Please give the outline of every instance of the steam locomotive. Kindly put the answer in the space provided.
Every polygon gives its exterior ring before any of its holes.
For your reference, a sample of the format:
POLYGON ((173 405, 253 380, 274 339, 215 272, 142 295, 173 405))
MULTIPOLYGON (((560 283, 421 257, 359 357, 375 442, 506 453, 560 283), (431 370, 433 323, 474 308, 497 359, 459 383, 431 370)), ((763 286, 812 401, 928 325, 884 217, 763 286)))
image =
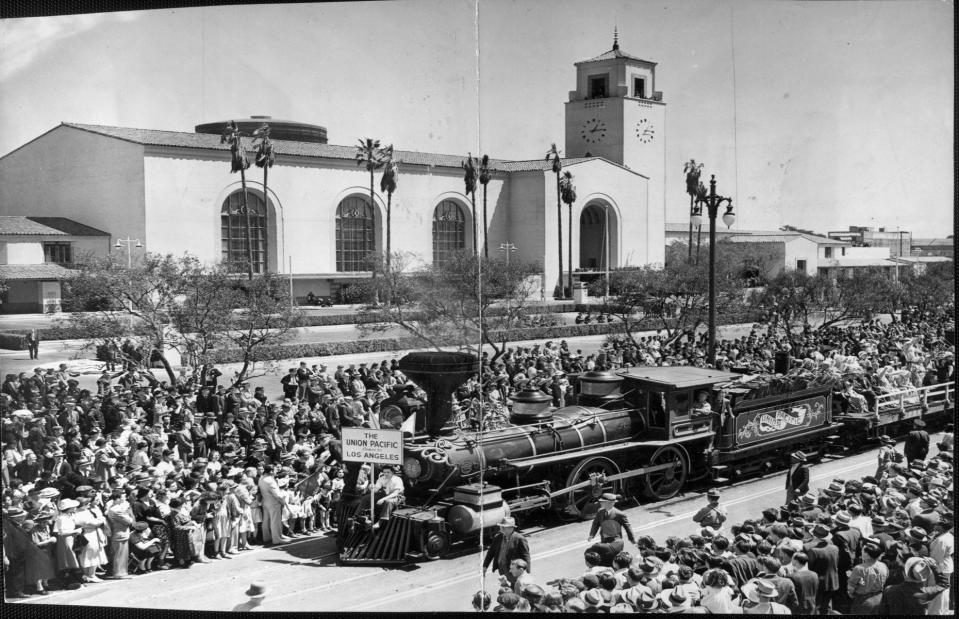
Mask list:
POLYGON ((936 419, 954 416, 954 386, 950 383, 880 397, 876 413, 857 415, 834 411, 832 389, 820 386, 758 393, 742 384, 740 374, 693 367, 636 367, 613 372, 587 372, 573 377, 576 389, 575 404, 556 409, 550 406, 551 398, 538 390, 521 391, 514 396, 508 422, 496 429, 472 430, 453 420, 452 392, 478 371, 477 357, 463 352, 410 353, 398 362, 402 372, 426 392, 426 402, 404 394, 381 402, 381 420, 396 423, 417 413, 415 433, 405 440, 402 472, 406 501, 382 527, 375 528, 367 508, 369 498, 345 496, 337 511, 339 560, 343 563, 399 564, 444 556, 457 542, 479 539, 507 515, 522 516, 548 510, 564 521, 592 518, 601 493, 612 492, 663 500, 675 496, 690 482, 702 480, 717 484, 784 464, 791 452, 802 448, 812 459, 844 451, 885 434, 895 434, 898 425, 917 417, 936 419), (694 406, 698 400, 709 402, 709 409, 694 406))

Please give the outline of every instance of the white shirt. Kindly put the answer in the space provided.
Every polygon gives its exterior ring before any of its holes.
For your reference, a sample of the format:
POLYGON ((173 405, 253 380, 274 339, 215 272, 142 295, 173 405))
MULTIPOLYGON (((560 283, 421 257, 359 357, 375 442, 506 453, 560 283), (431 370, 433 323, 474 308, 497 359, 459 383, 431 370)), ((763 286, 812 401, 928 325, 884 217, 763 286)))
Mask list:
POLYGON ((377 491, 383 491, 386 495, 394 494, 398 495, 404 493, 404 485, 402 479, 393 474, 388 482, 385 477, 380 477, 374 485, 374 493, 377 491))
POLYGON ((954 570, 954 535, 952 530, 941 535, 933 540, 930 545, 930 556, 936 561, 939 568, 944 574, 952 574, 954 570))

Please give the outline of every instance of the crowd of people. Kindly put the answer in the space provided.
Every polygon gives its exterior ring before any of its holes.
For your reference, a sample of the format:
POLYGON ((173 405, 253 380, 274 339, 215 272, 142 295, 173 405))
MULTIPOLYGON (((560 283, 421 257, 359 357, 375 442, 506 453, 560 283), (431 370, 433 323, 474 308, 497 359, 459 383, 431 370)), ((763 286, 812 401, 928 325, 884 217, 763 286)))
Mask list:
MULTIPOLYGON (((342 462, 339 439, 342 427, 375 427, 398 420, 379 418, 381 402, 404 393, 425 397, 401 372, 397 360, 330 366, 301 362, 279 380, 276 394, 244 383, 228 384, 220 370, 211 365, 181 368, 173 385, 160 380, 120 349, 118 358, 111 357, 93 388, 83 388, 66 365, 7 375, 0 390, 0 413, 2 417, 4 570, 7 598, 46 593, 52 588, 82 586, 113 578, 230 558, 256 544, 281 544, 292 537, 330 532, 349 471, 357 479, 356 492, 380 490, 382 499, 403 482, 375 478, 368 466, 342 462)), ((907 372, 914 387, 929 380, 953 380, 953 348, 944 337, 951 309, 932 315, 907 314, 890 324, 870 321, 854 327, 778 336, 758 323, 748 336, 719 343, 718 366, 745 366, 758 373, 774 371, 775 352, 789 349, 798 371, 806 371, 810 362, 839 371, 866 397, 882 392, 882 378, 892 372, 907 372)), ((549 393, 556 407, 569 403, 573 392, 567 374, 637 365, 705 365, 703 340, 670 340, 662 333, 632 340, 614 337, 597 352, 585 355, 564 342, 511 348, 496 360, 484 353, 480 373, 456 390, 454 401, 463 423, 470 425, 477 401, 503 411, 516 391, 532 388, 549 393)))
MULTIPOLYGON (((625 515, 614 508, 618 496, 604 493, 588 539, 599 533, 602 539, 585 551, 583 572, 543 583, 534 577, 529 547, 511 519, 503 520, 485 561, 501 574, 497 599, 482 590, 473 596, 474 609, 507 612, 778 614, 941 615, 954 613, 954 461, 951 441, 941 441, 940 451, 930 459, 885 458, 881 453, 878 474, 857 479, 835 479, 816 492, 809 492, 779 507, 771 507, 740 523, 729 523, 718 491, 710 490, 707 505, 692 518, 693 534, 657 540, 649 536, 635 536, 625 515), (623 537, 636 547, 634 551, 625 548, 623 537)), ((895 440, 883 436, 884 450, 894 450, 895 440)))

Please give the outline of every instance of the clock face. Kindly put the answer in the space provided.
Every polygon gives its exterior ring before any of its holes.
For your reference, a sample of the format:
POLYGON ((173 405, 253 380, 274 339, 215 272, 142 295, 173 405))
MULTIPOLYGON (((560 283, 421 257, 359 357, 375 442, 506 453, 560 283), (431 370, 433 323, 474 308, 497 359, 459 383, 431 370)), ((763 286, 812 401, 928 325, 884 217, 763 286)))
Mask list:
POLYGON ((648 143, 652 141, 654 137, 655 131, 653 124, 647 119, 643 117, 636 125, 636 137, 643 143, 648 143))
POLYGON ((592 118, 583 123, 580 130, 582 139, 588 143, 597 143, 603 140, 606 134, 606 123, 595 118, 592 118))

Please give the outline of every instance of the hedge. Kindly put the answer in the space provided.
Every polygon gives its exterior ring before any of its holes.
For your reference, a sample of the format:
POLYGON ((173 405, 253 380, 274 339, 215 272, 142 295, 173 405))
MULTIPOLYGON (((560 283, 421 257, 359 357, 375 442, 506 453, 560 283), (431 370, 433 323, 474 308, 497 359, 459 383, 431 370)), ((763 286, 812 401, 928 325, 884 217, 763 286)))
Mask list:
MULTIPOLYGON (((256 352, 254 360, 287 359, 296 359, 377 352, 386 352, 429 347, 424 341, 414 337, 402 337, 338 342, 298 344, 294 343, 260 347, 256 352)), ((624 332, 623 323, 617 321, 609 323, 598 323, 575 325, 563 325, 517 329, 510 341, 521 341, 569 338, 594 335, 605 335, 624 332)), ((216 364, 243 362, 240 349, 216 349, 208 354, 205 361, 216 364)), ((755 312, 738 312, 718 317, 719 324, 737 324, 745 322, 755 322, 757 316, 755 312)), ((634 330, 639 331, 663 329, 662 321, 649 317, 634 322, 634 330)), ((491 334, 495 342, 499 340, 501 333, 495 331, 491 334)), ((439 342, 444 345, 456 345, 454 340, 439 342)))
POLYGON ((17 332, 5 332, 0 334, 0 349, 2 349, 18 351, 27 349, 26 338, 26 334, 22 334, 17 332))

